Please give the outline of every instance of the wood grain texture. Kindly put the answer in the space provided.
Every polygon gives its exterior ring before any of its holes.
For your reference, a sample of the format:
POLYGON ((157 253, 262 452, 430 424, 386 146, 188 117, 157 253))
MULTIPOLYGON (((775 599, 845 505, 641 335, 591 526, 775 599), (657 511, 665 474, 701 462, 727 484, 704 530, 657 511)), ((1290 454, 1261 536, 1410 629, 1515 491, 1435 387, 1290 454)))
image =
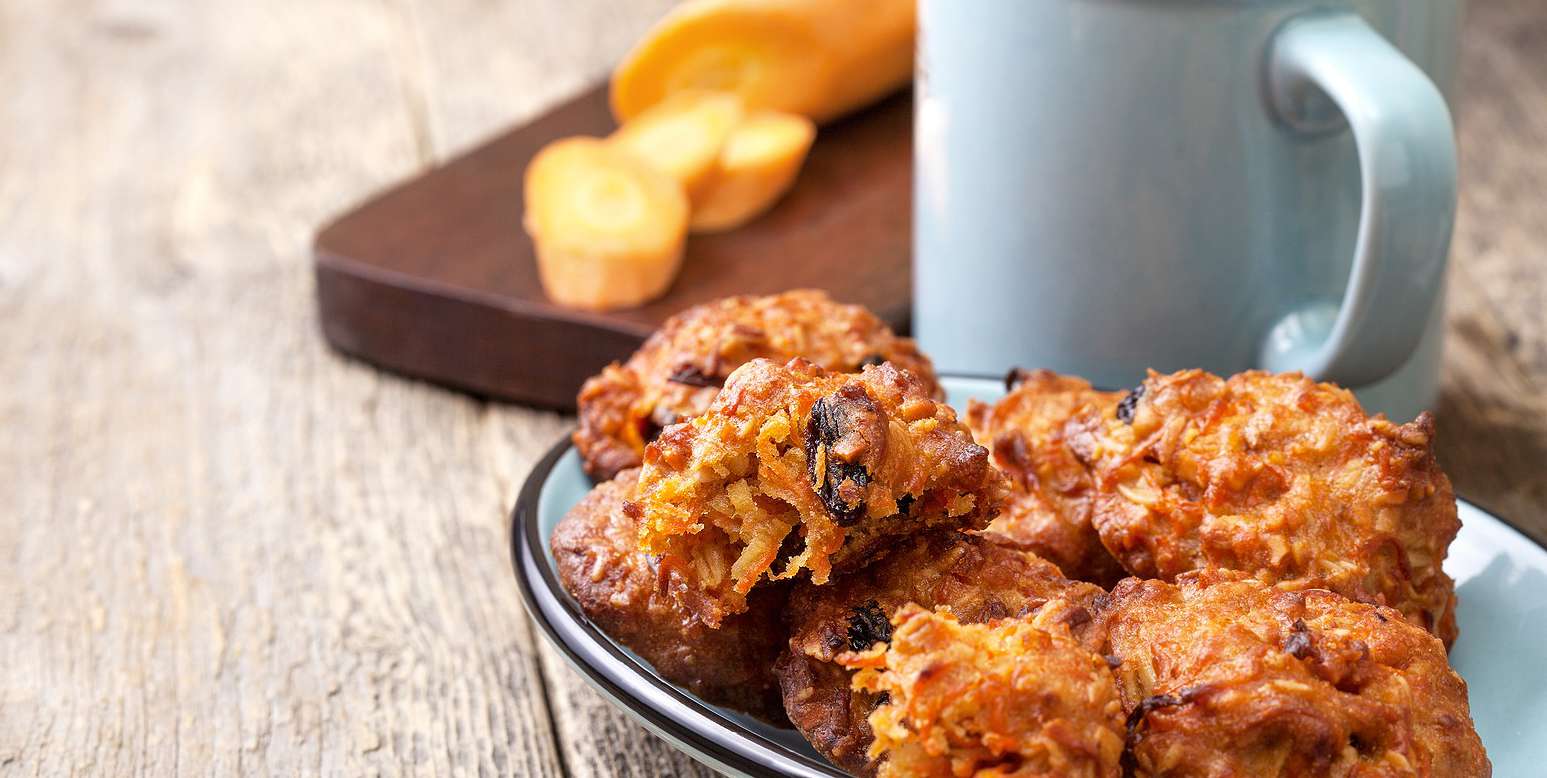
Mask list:
POLYGON ((1439 411, 1441 458, 1460 494, 1505 517, 1541 541, 1547 542, 1547 5, 1531 0, 1478 0, 1468 4, 1459 80, 1460 206, 1454 242, 1443 392, 1439 411))
MULTIPOLYGON (((473 115, 444 113, 424 74, 433 72, 422 35, 426 12, 445 30, 502 25, 484 38, 483 62, 526 63, 557 82, 595 70, 618 51, 591 51, 580 61, 566 47, 588 36, 538 36, 520 48, 522 14, 492 20, 486 4, 296 3, 4 3, 0 11, 0 311, 3 322, 0 472, 0 559, 0 774, 459 774, 559 775, 563 763, 534 640, 511 583, 505 516, 524 471, 565 426, 556 415, 492 407, 340 360, 319 342, 308 269, 308 236, 330 212, 449 153, 441 138, 487 131, 473 115)), ((687 763, 638 730, 629 732, 666 766, 687 763)), ((491 92, 483 99, 502 123, 524 109, 491 92)), ((548 3, 542 11, 556 19, 567 3, 548 3)))
MULTIPOLYGON (((567 425, 560 416, 487 403, 384 375, 331 353, 318 337, 307 245, 313 229, 337 209, 538 110, 595 78, 666 4, 520 0, 284 0, 175 3, 170 0, 0 0, 0 526, 0 775, 207 775, 672 775, 702 771, 593 695, 535 636, 520 611, 506 556, 506 512, 528 467, 567 425)), ((1547 78, 1547 8, 1536 0, 1478 0, 1471 3, 1461 81, 1462 213, 1456 238, 1441 454, 1462 492, 1547 539, 1547 78)))

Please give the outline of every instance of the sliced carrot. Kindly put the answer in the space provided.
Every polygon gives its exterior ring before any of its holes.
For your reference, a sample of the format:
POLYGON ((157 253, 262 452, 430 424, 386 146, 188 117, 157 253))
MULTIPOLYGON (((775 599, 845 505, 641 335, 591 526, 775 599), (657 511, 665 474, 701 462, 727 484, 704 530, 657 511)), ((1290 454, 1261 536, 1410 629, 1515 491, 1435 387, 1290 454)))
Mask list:
POLYGON ((917 1, 908 0, 812 0, 827 20, 822 24, 837 60, 837 77, 832 80, 829 93, 811 117, 823 124, 884 97, 910 82, 913 76, 917 1))
POLYGON ((540 279, 549 298, 562 305, 590 309, 609 309, 639 305, 662 294, 669 287, 680 264, 688 219, 688 200, 678 180, 597 138, 575 137, 549 143, 529 164, 525 178, 525 226, 536 247, 540 279))
POLYGON ((691 90, 671 95, 624 124, 609 138, 609 142, 677 179, 691 196, 703 185, 713 172, 722 148, 743 115, 741 99, 732 93, 691 90))
POLYGON ((623 123, 673 93, 688 89, 729 91, 741 95, 748 109, 769 109, 805 115, 817 121, 827 121, 871 101, 907 82, 911 78, 914 22, 913 0, 690 0, 670 11, 633 50, 614 72, 611 95, 613 112, 623 123))
POLYGON ((746 223, 776 202, 792 185, 815 138, 815 124, 804 116, 780 112, 764 111, 752 115, 736 127, 720 152, 718 163, 707 186, 692 198, 690 229, 696 232, 708 232, 732 229, 746 223))

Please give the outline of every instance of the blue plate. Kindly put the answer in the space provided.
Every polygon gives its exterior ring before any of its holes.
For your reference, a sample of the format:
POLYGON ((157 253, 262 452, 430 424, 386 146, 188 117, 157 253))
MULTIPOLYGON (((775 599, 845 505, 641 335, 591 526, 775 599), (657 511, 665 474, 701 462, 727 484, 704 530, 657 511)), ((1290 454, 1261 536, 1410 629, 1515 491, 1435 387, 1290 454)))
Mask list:
MULTIPOLYGON (((727 774, 761 776, 844 776, 821 758, 795 733, 706 703, 659 677, 645 662, 610 639, 587 620, 559 583, 547 538, 560 519, 592 487, 567 439, 552 449, 530 473, 514 509, 512 538, 515 572, 527 608, 543 632, 597 690, 652 731, 699 760, 727 774)), ((1451 653, 1452 663, 1468 683, 1473 717, 1498 776, 1542 775, 1547 769, 1547 618, 1547 550, 1501 520, 1462 500, 1459 505, 1462 527, 1444 566, 1458 583, 1460 636, 1451 653)), ((945 377, 943 381, 953 405, 960 409, 969 397, 992 401, 1004 391, 997 380, 945 377)))

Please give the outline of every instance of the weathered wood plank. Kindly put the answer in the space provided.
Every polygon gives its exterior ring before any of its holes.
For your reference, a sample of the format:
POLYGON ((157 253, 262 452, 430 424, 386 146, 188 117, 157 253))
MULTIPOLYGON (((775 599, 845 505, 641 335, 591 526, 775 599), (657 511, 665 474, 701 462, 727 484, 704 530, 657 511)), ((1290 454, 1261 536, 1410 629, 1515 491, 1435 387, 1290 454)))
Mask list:
POLYGON ((589 686, 552 646, 544 643, 540 651, 556 726, 559 733, 566 767, 574 776, 615 776, 619 778, 652 778, 656 776, 670 776, 707 778, 715 773, 682 753, 618 710, 589 686))
POLYGON ((25 774, 556 774, 560 768, 535 652, 510 579, 505 521, 515 479, 560 431, 557 417, 496 414, 478 402, 376 373, 328 353, 315 332, 309 268, 310 231, 333 210, 424 163, 397 74, 399 10, 376 2, 8 4, 0 32, 0 114, 0 307, 5 317, 0 423, 8 433, 0 473, 0 529, 8 571, 0 628, 0 766, 25 774))
POLYGON ((404 4, 414 25, 419 77, 425 92, 423 101, 436 155, 444 157, 572 95, 606 77, 612 67, 653 22, 675 4, 676 0, 634 0, 629 3, 534 1, 492 3, 481 0, 393 0, 404 4))
POLYGON ((1489 0, 1469 3, 1460 73, 1460 210, 1455 237, 1444 389, 1440 412, 1442 460, 1460 492, 1547 542, 1547 331, 1547 157, 1541 150, 1547 147, 1547 8, 1532 0, 1489 0))

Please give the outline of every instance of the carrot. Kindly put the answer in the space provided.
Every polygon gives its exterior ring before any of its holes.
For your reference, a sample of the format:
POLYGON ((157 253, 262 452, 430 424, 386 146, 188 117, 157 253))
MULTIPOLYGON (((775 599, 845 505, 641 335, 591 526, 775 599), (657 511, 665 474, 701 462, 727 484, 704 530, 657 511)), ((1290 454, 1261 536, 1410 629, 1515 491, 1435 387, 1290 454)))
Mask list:
POLYGON ((722 148, 743 115, 741 99, 730 93, 690 90, 669 96, 620 127, 609 139, 610 143, 676 178, 691 196, 703 186, 714 170, 722 148))
POLYGON ((824 28, 838 59, 836 74, 821 108, 811 116, 816 122, 825 123, 878 100, 911 82, 913 75, 917 4, 915 0, 809 0, 828 15, 824 28))
POLYGON ((549 298, 562 305, 599 310, 639 305, 662 294, 670 285, 680 264, 688 219, 688 200, 679 181, 599 139, 575 136, 548 144, 529 164, 525 178, 525 226, 536 247, 540 279, 549 298))
POLYGON ((734 129, 720 153, 718 162, 708 183, 693 199, 690 227, 693 232, 709 232, 732 229, 741 226, 770 207, 793 183, 814 139, 815 127, 812 121, 800 115, 769 111, 751 115, 734 129))
POLYGON ((668 13, 627 56, 613 75, 611 97, 613 112, 621 124, 674 93, 692 88, 738 93, 748 109, 767 109, 801 114, 823 123, 874 100, 906 83, 911 76, 915 21, 914 0, 689 0, 668 13))

